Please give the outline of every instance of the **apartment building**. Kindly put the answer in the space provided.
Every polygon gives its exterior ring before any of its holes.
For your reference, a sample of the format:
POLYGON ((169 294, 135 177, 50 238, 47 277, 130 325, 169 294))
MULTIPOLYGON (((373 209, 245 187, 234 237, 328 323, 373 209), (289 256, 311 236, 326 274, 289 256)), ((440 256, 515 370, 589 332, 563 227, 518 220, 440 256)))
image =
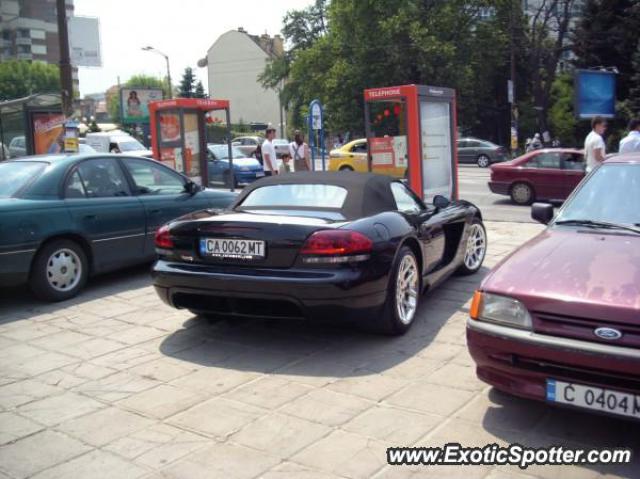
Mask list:
MULTIPOLYGON (((60 55, 55 0, 0 0, 0 61, 6 61, 12 59, 31 61, 41 61, 52 64, 59 64, 60 55)), ((73 0, 65 0, 67 18, 73 16, 74 8, 73 0)), ((73 68, 74 89, 78 90, 78 75, 77 68, 73 68)))

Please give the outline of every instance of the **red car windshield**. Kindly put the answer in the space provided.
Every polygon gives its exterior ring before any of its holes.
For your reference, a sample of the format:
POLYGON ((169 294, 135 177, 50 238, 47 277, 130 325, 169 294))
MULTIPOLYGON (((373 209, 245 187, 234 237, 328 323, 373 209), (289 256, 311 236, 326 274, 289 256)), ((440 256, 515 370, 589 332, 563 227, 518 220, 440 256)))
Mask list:
POLYGON ((640 164, 628 164, 611 163, 600 166, 562 209, 555 222, 564 222, 590 220, 596 222, 605 222, 631 226, 640 226, 640 164))

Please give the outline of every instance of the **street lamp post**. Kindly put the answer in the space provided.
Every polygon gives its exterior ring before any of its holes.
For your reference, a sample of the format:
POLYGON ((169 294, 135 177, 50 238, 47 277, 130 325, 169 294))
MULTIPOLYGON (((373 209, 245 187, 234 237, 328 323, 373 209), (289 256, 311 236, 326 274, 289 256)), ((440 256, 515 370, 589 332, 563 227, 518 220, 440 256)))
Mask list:
POLYGON ((167 55, 156 49, 150 46, 145 46, 147 47, 142 47, 142 50, 156 53, 164 57, 166 61, 167 74, 167 78, 169 89, 169 98, 172 99, 173 97, 171 77, 170 70, 170 66, 169 59, 168 55, 167 55))

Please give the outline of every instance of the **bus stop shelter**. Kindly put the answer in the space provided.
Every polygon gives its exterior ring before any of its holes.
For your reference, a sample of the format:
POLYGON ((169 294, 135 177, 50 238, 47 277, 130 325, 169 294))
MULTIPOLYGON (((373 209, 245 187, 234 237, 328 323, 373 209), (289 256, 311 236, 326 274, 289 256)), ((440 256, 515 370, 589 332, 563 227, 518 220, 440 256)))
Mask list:
MULTIPOLYGON (((19 156, 39 154, 55 153, 63 150, 64 128, 65 118, 62 112, 60 95, 52 93, 33 94, 27 97, 0 102, 0 144, 7 147, 15 137, 21 152, 19 156)), ((0 147, 0 161, 6 160, 7 149, 0 147)))

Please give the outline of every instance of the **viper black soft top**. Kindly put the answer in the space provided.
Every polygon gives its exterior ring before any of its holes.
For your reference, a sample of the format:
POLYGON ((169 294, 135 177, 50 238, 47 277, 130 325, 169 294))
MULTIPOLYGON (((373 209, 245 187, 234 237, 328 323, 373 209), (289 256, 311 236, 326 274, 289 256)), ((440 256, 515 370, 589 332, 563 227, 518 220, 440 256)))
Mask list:
MULTIPOLYGON (((369 173, 343 172, 302 172, 278 175, 264 178, 254 182, 243 190, 230 208, 240 207, 247 196, 257 189, 274 185, 297 185, 314 184, 338 186, 347 189, 347 195, 342 207, 338 209, 345 219, 352 220, 374 215, 386 211, 396 211, 397 207, 391 189, 391 184, 396 180, 390 177, 369 173)), ((317 210, 329 209, 318 207, 317 210)))

